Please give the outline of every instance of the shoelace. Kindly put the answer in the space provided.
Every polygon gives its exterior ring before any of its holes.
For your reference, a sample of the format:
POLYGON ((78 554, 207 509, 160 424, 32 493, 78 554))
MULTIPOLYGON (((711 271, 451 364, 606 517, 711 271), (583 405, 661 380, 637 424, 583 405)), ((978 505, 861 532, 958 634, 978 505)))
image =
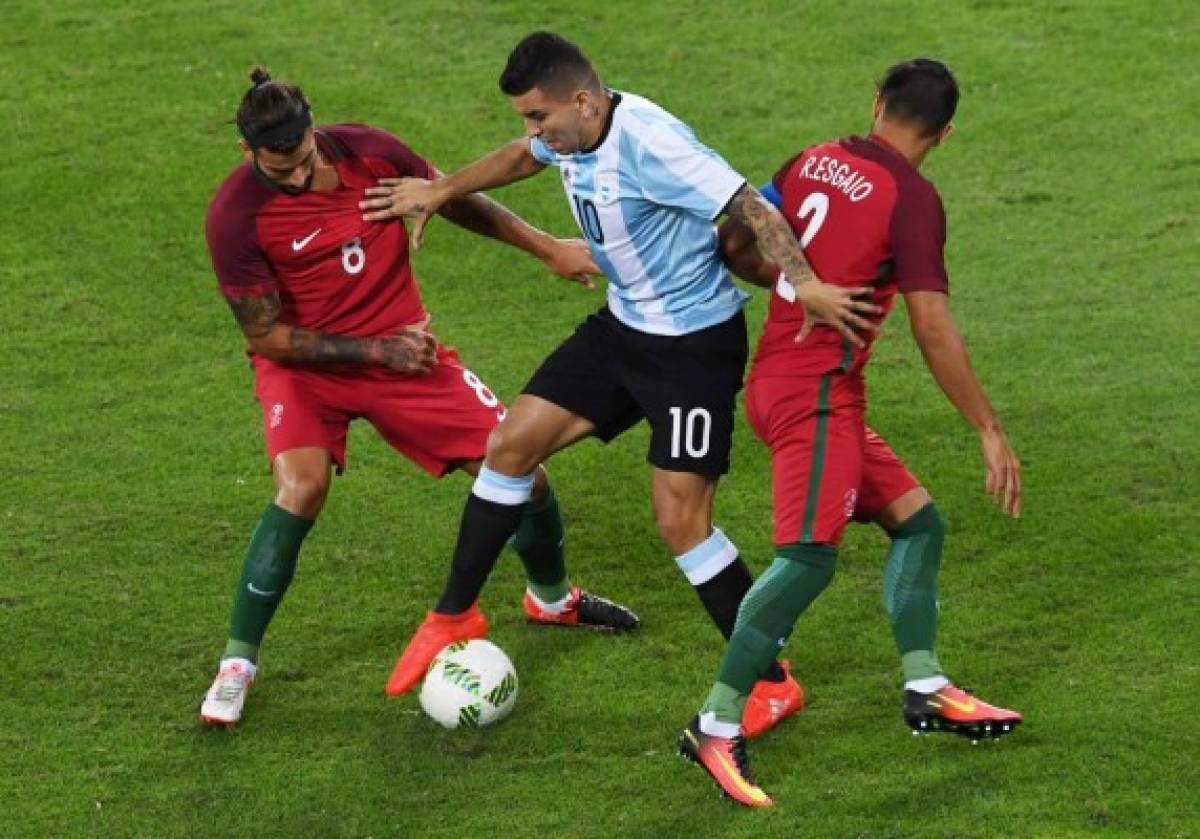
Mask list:
POLYGON ((243 674, 231 673, 232 674, 220 676, 217 682, 215 697, 218 701, 230 701, 236 698, 240 693, 244 691, 248 680, 243 674))
POLYGON ((749 769, 744 736, 739 736, 734 738, 731 748, 731 752, 738 770, 747 781, 751 783, 755 783, 753 776, 749 769))

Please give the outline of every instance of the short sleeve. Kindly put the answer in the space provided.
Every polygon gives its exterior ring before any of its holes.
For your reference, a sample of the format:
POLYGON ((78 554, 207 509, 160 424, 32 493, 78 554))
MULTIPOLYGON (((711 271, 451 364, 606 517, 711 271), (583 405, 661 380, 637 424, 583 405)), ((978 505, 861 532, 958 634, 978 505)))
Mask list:
POLYGON ((638 156, 638 173, 643 197, 660 204, 680 208, 711 220, 718 217, 745 181, 721 156, 699 142, 685 125, 663 125, 643 137, 638 156))
POLYGON ((540 163, 544 165, 554 165, 557 161, 557 157, 539 137, 531 137, 529 143, 530 154, 540 163))
POLYGON ((944 248, 946 237, 946 226, 943 206, 935 189, 925 181, 902 185, 893 212, 890 231, 894 263, 894 276, 900 293, 919 291, 938 291, 948 294, 948 277, 944 262, 944 248))
POLYGON ((222 294, 228 297, 262 296, 274 292, 278 286, 258 237, 254 209, 224 199, 223 193, 218 195, 210 206, 206 222, 206 238, 211 260, 222 294))

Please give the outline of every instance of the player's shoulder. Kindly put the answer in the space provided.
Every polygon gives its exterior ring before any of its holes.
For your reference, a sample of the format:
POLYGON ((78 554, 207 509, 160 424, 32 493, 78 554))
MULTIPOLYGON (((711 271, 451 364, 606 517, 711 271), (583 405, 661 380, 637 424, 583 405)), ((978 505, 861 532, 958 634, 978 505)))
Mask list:
POLYGON ((850 153, 862 159, 872 162, 889 174, 895 183, 898 196, 905 198, 915 198, 919 200, 934 200, 940 203, 940 197, 934 184, 923 176, 914 166, 897 151, 889 146, 883 141, 873 136, 865 138, 857 136, 851 136, 838 141, 850 153))
POLYGON ((660 105, 642 96, 626 92, 620 92, 621 99, 617 109, 616 122, 624 132, 639 140, 653 141, 658 136, 670 136, 678 133, 680 129, 688 130, 686 125, 679 119, 660 105))
POLYGON ((218 188, 210 202, 206 218, 206 226, 210 234, 224 231, 244 229, 248 221, 252 220, 259 210, 277 194, 254 170, 248 162, 243 162, 231 171, 218 188))
POLYGON ((376 156, 395 151, 398 147, 406 148, 405 144, 395 135, 384 129, 361 123, 339 123, 319 126, 317 131, 341 147, 338 151, 359 157, 376 156))

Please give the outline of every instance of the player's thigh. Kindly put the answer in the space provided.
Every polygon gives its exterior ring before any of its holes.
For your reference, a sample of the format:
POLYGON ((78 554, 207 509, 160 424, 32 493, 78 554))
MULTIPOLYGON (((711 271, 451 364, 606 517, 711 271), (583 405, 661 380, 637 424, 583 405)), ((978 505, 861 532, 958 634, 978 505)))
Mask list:
POLYGON ((622 370, 627 386, 652 428, 649 459, 654 466, 667 471, 696 473, 714 478, 726 473, 729 468, 737 394, 741 390, 747 353, 744 317, 740 313, 725 323, 683 337, 639 336, 630 340, 640 351, 625 363, 622 370))
POLYGON ((556 452, 596 432, 596 425, 590 420, 543 398, 524 393, 517 398, 508 414, 490 435, 487 456, 488 465, 508 473, 515 471, 525 473, 556 452))
POLYGON ((865 431, 863 474, 858 505, 854 517, 858 521, 878 523, 886 529, 893 529, 933 500, 917 479, 881 436, 868 427, 865 431))
POLYGON ((838 544, 857 506, 862 470, 864 421, 862 410, 843 376, 833 375, 818 377, 782 378, 755 381, 754 386, 762 414, 772 461, 774 543, 781 545, 797 543, 838 544))
POLYGON ((489 436, 508 411, 497 395, 475 372, 464 366, 455 351, 439 345, 437 365, 426 375, 413 375, 378 373, 364 380, 362 387, 367 391, 365 416, 391 446, 424 470, 435 476, 444 475, 465 462, 481 461, 486 454, 489 436))
POLYGON ((274 464, 281 453, 301 448, 318 448, 327 452, 340 471, 344 470, 346 463, 346 435, 353 413, 346 401, 345 387, 337 378, 310 371, 301 371, 267 363, 255 364, 255 395, 261 406, 264 437, 269 461, 274 464))
MULTIPOLYGON (((526 385, 514 406, 514 411, 527 396, 561 409, 560 426, 567 415, 585 420, 593 427, 592 433, 606 443, 638 422, 643 416, 620 380, 618 365, 622 351, 620 334, 613 317, 605 309, 591 315, 561 344, 542 363, 526 385)), ((529 413, 543 420, 553 416, 554 412, 531 401, 529 413)), ((520 410, 525 415, 525 405, 520 410)))

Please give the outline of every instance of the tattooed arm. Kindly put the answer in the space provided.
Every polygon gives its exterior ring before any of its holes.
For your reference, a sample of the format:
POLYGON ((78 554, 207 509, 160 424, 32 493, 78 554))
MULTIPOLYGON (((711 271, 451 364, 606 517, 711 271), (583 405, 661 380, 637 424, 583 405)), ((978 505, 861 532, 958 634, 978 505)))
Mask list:
POLYGON ((880 312, 877 306, 853 297, 870 292, 868 288, 846 288, 821 282, 813 273, 791 229, 777 209, 749 184, 745 182, 724 210, 728 216, 752 231, 763 256, 780 268, 795 289, 798 301, 803 305, 808 316, 798 340, 807 335, 815 323, 832 327, 857 346, 864 345, 854 330, 871 331, 874 327, 859 315, 880 312))
POLYGON ((436 362, 436 344, 432 336, 421 327, 409 327, 397 335, 380 338, 363 338, 326 333, 280 323, 278 319, 281 307, 278 294, 273 292, 267 295, 243 297, 225 297, 247 340, 248 350, 270 360, 284 363, 381 365, 400 372, 428 372, 436 362))
POLYGON ((728 268, 741 279, 754 285, 769 289, 774 288, 780 269, 768 262, 760 252, 753 232, 739 221, 729 218, 719 228, 719 246, 721 255, 728 268))

